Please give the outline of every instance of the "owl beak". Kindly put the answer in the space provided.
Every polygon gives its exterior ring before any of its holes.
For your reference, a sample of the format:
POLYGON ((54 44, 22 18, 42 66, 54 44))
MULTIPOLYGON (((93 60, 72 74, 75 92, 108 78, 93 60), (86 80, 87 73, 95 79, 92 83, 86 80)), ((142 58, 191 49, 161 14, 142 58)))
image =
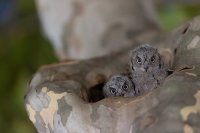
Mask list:
POLYGON ((144 69, 147 73, 148 67, 149 66, 146 66, 145 65, 144 69))

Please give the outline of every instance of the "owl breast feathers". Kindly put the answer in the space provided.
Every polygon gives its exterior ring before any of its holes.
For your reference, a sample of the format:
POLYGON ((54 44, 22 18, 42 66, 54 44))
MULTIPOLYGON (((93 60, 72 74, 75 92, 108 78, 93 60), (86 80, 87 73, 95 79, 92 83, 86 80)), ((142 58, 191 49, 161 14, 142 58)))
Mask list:
POLYGON ((110 78, 108 82, 104 85, 103 90, 105 97, 124 96, 124 97, 135 96, 141 95, 154 89, 158 87, 163 81, 166 78, 167 74, 167 69, 165 66, 160 54, 159 53, 157 49, 147 44, 138 47, 131 51, 130 50, 129 63, 129 76, 118 74, 115 75, 110 78))
POLYGON ((130 52, 129 61, 129 69, 132 81, 135 85, 136 94, 140 95, 153 89, 160 85, 167 75, 167 70, 161 57, 157 49, 147 44, 140 46, 130 52))

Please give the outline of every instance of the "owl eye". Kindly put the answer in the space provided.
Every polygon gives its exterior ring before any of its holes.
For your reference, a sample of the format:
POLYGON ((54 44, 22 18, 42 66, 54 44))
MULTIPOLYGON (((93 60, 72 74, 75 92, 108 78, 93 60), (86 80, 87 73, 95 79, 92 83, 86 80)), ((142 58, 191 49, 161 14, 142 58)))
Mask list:
POLYGON ((152 56, 151 58, 151 62, 153 62, 154 64, 155 60, 155 56, 152 56))
POLYGON ((110 87, 110 91, 113 95, 114 94, 116 93, 116 89, 112 87, 110 87))
POLYGON ((141 58, 137 56, 136 58, 136 62, 139 64, 142 62, 141 58))
POLYGON ((127 90, 128 89, 128 85, 126 83, 121 87, 125 90, 127 90))

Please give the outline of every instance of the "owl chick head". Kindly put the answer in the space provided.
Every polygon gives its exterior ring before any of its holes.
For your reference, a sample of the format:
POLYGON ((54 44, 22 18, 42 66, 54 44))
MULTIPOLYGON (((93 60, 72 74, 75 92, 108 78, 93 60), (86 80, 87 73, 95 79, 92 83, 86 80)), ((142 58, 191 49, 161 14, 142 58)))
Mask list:
POLYGON ((123 96, 124 96, 128 93, 133 92, 134 86, 132 82, 127 76, 119 74, 112 76, 105 85, 104 84, 103 90, 105 97, 123 96))
POLYGON ((145 45, 142 45, 138 47, 131 51, 130 50, 130 55, 129 59, 130 59, 129 61, 130 71, 137 71, 150 72, 154 70, 156 67, 156 69, 160 67, 161 63, 161 57, 157 49, 147 44, 143 44, 145 45))

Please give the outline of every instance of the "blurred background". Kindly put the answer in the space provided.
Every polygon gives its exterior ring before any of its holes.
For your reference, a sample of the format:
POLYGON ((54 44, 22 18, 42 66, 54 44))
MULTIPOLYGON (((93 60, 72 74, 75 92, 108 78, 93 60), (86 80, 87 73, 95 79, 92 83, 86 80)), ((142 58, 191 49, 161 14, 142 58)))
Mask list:
MULTIPOLYGON (((39 21, 34 1, 20 0, 0 0, 0 67, 0 132, 9 133, 36 133, 35 129, 29 119, 24 107, 24 95, 26 91, 28 83, 32 76, 37 70, 41 65, 53 63, 57 62, 58 60, 54 54, 52 45, 50 43, 43 35, 39 21)), ((157 2, 156 6, 160 21, 165 31, 171 31, 175 27, 180 24, 189 19, 200 14, 200 5, 194 1, 184 2, 179 1, 175 3, 171 0, 162 0, 162 2, 157 2)))

